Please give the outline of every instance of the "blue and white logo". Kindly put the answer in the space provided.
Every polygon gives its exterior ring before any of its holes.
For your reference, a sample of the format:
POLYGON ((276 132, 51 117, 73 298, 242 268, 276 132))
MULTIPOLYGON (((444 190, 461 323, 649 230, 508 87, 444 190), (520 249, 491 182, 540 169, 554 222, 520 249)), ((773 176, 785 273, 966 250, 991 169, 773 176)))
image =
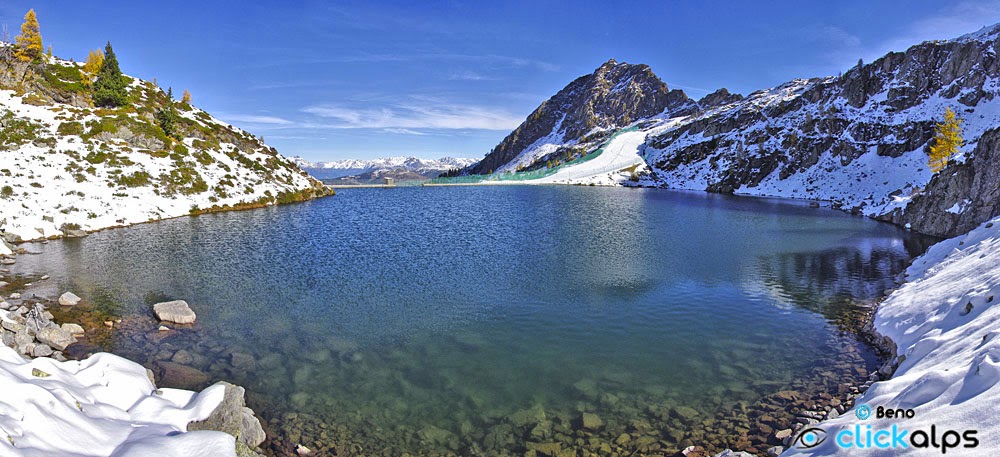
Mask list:
POLYGON ((856 407, 855 412, 858 419, 863 420, 867 420, 871 415, 871 408, 865 404, 861 404, 856 407))

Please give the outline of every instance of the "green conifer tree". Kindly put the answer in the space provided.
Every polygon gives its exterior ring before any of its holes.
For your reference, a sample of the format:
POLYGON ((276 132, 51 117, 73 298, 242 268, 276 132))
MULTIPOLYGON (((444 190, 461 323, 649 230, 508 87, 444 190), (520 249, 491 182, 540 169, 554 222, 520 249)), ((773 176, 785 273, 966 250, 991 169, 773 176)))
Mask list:
POLYGON ((104 58, 93 85, 94 92, 93 97, 95 106, 108 107, 117 107, 122 106, 128 103, 127 87, 128 83, 126 77, 121 73, 117 59, 109 41, 105 47, 104 58))

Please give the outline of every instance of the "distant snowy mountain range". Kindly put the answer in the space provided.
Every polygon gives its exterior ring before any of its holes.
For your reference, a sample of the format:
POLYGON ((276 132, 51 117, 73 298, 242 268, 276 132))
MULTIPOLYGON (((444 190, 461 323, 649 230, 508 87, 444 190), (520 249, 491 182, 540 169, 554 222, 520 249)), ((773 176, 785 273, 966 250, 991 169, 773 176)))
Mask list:
POLYGON ((475 163, 478 159, 445 157, 438 159, 422 159, 414 157, 397 156, 366 160, 360 159, 350 159, 320 162, 311 162, 299 157, 291 158, 298 166, 314 177, 320 179, 333 179, 354 176, 359 176, 363 178, 371 178, 390 175, 410 176, 414 179, 428 179, 433 178, 450 169, 463 168, 475 163))

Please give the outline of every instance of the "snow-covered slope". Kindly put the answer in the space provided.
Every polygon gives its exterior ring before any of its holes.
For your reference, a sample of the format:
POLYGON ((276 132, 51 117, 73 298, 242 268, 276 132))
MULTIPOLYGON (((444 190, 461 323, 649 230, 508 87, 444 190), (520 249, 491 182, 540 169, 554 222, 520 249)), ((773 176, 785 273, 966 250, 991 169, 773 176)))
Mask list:
POLYGON ((168 456, 179 457, 202 456, 235 456, 235 437, 222 432, 208 431, 187 431, 188 422, 206 419, 223 402, 225 387, 218 383, 199 393, 175 389, 156 389, 141 365, 111 354, 101 353, 80 361, 59 362, 47 357, 26 361, 11 348, 0 346, 0 456, 38 457, 45 456, 168 456))
POLYGON ((574 166, 563 167, 551 175, 536 180, 526 181, 532 183, 544 184, 551 183, 574 184, 597 184, 614 185, 620 177, 619 171, 625 169, 641 172, 646 170, 645 163, 640 155, 639 150, 645 139, 647 133, 639 131, 623 132, 608 141, 600 155, 595 158, 574 166))
POLYGON ((1000 218, 996 218, 969 233, 938 243, 916 260, 907 271, 907 283, 894 292, 881 305, 875 317, 876 331, 894 341, 897 347, 899 366, 891 379, 875 383, 855 402, 872 408, 873 417, 862 421, 853 412, 818 425, 828 438, 817 447, 808 450, 794 447, 784 455, 853 455, 852 451, 872 456, 905 455, 943 455, 940 444, 946 431, 955 430, 959 435, 948 437, 953 446, 946 455, 995 455, 1000 449, 1000 417, 996 414, 1000 401, 1000 256, 1000 218), (905 454, 901 448, 877 449, 848 449, 836 443, 837 434, 844 430, 852 431, 859 423, 864 431, 869 424, 873 430, 889 429, 895 424, 897 428, 909 430, 909 436, 920 430, 930 433, 933 425, 937 433, 937 447, 918 449, 910 442, 905 454), (879 406, 894 409, 913 409, 913 417, 904 419, 875 418, 879 406), (973 443, 965 434, 972 429, 979 445, 974 448, 964 447, 973 443))
POLYGON ((414 157, 397 156, 373 159, 350 159, 320 162, 310 162, 297 156, 291 158, 299 167, 318 179, 329 179, 368 173, 376 173, 383 170, 403 170, 413 172, 431 178, 441 173, 452 169, 463 168, 476 162, 477 159, 444 157, 439 159, 422 159, 414 157))
POLYGON ((79 64, 55 59, 38 66, 28 66, 0 54, 0 122, 4 127, 0 139, 0 228, 6 229, 9 238, 35 239, 185 215, 199 211, 230 207, 259 206, 310 198, 328 193, 321 184, 251 134, 217 120, 208 113, 184 103, 169 101, 165 93, 152 82, 133 79, 128 89, 134 104, 118 109, 91 108, 89 92, 81 82, 62 78, 79 78, 79 64), (172 102, 180 116, 175 122, 178 140, 169 138, 156 122, 156 112, 172 102))

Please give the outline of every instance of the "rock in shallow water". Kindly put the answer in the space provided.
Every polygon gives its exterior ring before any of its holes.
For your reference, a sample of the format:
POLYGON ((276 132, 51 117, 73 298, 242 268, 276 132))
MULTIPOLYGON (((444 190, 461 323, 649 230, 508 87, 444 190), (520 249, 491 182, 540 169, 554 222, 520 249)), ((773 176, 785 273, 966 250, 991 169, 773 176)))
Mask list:
POLYGON ((75 306, 81 301, 80 297, 71 292, 67 291, 59 297, 58 302, 60 305, 67 306, 75 306))
POLYGON ((190 308, 186 301, 182 300, 157 303, 153 307, 154 312, 160 321, 166 321, 181 324, 189 324, 194 323, 196 319, 196 315, 190 308))
POLYGON ((164 362, 157 362, 162 371, 162 376, 167 382, 180 388, 195 389, 208 382, 209 376, 203 372, 195 368, 173 362, 164 362))
POLYGON ((61 325, 62 329, 72 335, 81 335, 85 334, 85 331, 81 325, 73 323, 65 323, 61 325))
POLYGON ((42 343, 46 344, 52 348, 60 351, 64 349, 68 346, 76 342, 76 338, 68 332, 58 327, 47 327, 42 329, 37 333, 36 338, 42 343))

